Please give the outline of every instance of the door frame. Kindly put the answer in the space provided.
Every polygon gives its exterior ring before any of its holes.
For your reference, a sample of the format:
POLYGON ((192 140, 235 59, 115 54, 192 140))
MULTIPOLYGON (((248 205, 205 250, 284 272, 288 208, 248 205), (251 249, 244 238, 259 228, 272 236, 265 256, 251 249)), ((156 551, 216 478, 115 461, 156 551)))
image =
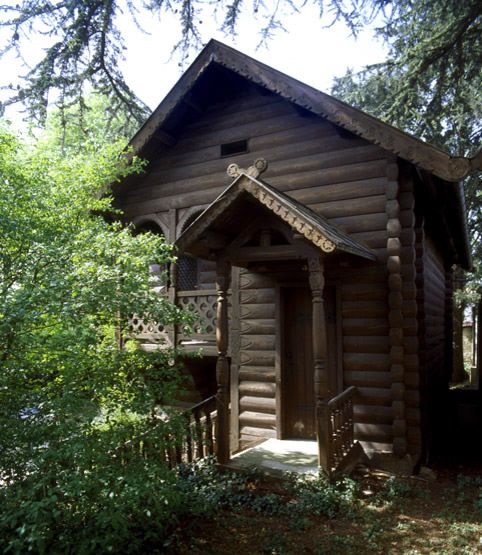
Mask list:
MULTIPOLYGON (((276 324, 275 337, 275 368, 276 390, 275 394, 276 412, 276 435, 277 439, 285 439, 285 434, 283 418, 283 376, 283 351, 284 315, 282 307, 282 289, 297 288, 309 288, 308 281, 304 282, 296 281, 289 281, 287 282, 278 282, 275 286, 275 320, 276 324)), ((337 280, 327 280, 325 284, 326 288, 330 287, 334 288, 335 295, 334 296, 336 346, 337 353, 334 359, 336 365, 337 387, 337 394, 343 391, 344 382, 343 361, 343 338, 342 315, 341 288, 341 283, 337 280)))

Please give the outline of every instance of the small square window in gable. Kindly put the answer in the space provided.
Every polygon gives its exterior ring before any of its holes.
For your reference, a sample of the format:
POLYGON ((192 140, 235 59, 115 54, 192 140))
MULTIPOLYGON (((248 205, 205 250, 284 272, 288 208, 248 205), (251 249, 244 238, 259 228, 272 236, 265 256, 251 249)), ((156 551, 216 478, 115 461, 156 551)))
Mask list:
POLYGON ((236 141, 228 143, 221 144, 220 149, 220 153, 221 157, 231 156, 248 152, 248 141, 245 139, 236 141))

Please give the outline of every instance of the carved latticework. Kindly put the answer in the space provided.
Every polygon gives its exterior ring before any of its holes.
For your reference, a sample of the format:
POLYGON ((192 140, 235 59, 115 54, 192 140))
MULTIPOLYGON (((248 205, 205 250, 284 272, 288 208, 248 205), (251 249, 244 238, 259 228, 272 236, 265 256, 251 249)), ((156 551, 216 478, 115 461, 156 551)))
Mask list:
MULTIPOLYGON (((188 310, 197 314, 198 318, 193 327, 194 334, 189 339, 214 339, 216 332, 216 312, 217 294, 215 290, 200 290, 196 291, 188 291, 178 292, 177 301, 178 306, 188 310)), ((179 340, 184 340, 190 337, 181 332, 179 340)))
POLYGON ((163 324, 159 322, 145 319, 138 315, 132 315, 128 320, 128 329, 131 336, 144 343, 150 343, 168 346, 171 344, 167 327, 163 324))

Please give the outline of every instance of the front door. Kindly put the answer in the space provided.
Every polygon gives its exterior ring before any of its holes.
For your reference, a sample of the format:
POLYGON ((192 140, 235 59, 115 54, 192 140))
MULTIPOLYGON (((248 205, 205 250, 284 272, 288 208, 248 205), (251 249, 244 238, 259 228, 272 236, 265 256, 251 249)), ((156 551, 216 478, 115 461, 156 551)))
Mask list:
POLYGON ((282 425, 283 439, 315 439, 315 404, 313 370, 314 370, 312 339, 312 305, 310 289, 303 287, 283 288, 281 298, 283 318, 281 351, 282 355, 282 425))
MULTIPOLYGON (((281 347, 281 364, 282 438, 287 439, 316 439, 315 416, 314 368, 312 334, 312 302, 311 291, 306 287, 286 287, 281 289, 281 310, 282 314, 281 347)), ((327 349, 326 370, 340 380, 341 376, 337 376, 337 350, 338 346, 337 337, 335 287, 327 286, 324 292, 327 341, 327 349)), ((342 384, 338 383, 335 387, 338 391, 342 384)))

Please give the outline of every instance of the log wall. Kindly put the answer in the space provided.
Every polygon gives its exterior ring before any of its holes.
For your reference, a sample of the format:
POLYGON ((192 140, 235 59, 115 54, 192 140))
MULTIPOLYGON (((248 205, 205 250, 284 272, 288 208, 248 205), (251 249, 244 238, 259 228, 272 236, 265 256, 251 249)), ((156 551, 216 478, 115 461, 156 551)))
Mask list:
POLYGON ((426 354, 426 363, 425 370, 430 387, 443 384, 445 377, 445 353, 446 349, 445 336, 446 314, 446 274, 442 257, 431 237, 425 236, 425 242, 423 260, 425 276, 424 300, 425 304, 426 354))
MULTIPOLYGON (((417 420, 416 349, 415 288, 406 287, 400 291, 387 260, 387 247, 395 248, 390 239, 397 239, 397 254, 400 258, 400 273, 407 282, 415 275, 413 227, 410 200, 397 190, 393 198, 387 196, 389 182, 394 182, 394 159, 379 147, 341 130, 327 121, 299 110, 296 106, 271 94, 261 94, 255 89, 240 92, 236 99, 212 105, 208 111, 180 131, 175 145, 164 150, 136 185, 123 193, 120 203, 130 219, 146 214, 183 213, 194 207, 204 208, 231 183, 225 169, 231 161, 246 169, 256 158, 265 157, 269 165, 263 179, 325 217, 374 250, 380 258, 378 263, 348 260, 331 273, 339 283, 343 377, 344 387, 355 385, 358 389, 355 410, 356 438, 365 442, 365 447, 381 450, 392 450, 394 437, 406 438, 411 445, 417 420), (220 158, 220 144, 247 139, 249 152, 226 158, 220 158), (400 293, 403 297, 402 344, 395 343, 390 331, 392 323, 400 317, 400 293), (410 366, 410 375, 401 377, 397 367, 400 357, 410 366), (398 202, 399 217, 393 217, 387 209, 387 200, 398 202), (401 430, 403 419, 409 422, 408 429, 401 430), (396 390, 391 386, 395 378, 397 385, 396 390), (394 416, 400 421, 394 428, 394 416)), ((239 434, 243 437, 272 437, 276 435, 276 338, 275 283, 257 274, 240 272, 239 308, 241 317, 239 329, 239 360, 236 367, 239 381, 239 395, 231 398, 235 414, 239 414, 239 434)), ((200 288, 212 288, 214 279, 213 264, 200 263, 200 288)), ((431 290, 426 292, 431 298, 435 292, 431 290)))

